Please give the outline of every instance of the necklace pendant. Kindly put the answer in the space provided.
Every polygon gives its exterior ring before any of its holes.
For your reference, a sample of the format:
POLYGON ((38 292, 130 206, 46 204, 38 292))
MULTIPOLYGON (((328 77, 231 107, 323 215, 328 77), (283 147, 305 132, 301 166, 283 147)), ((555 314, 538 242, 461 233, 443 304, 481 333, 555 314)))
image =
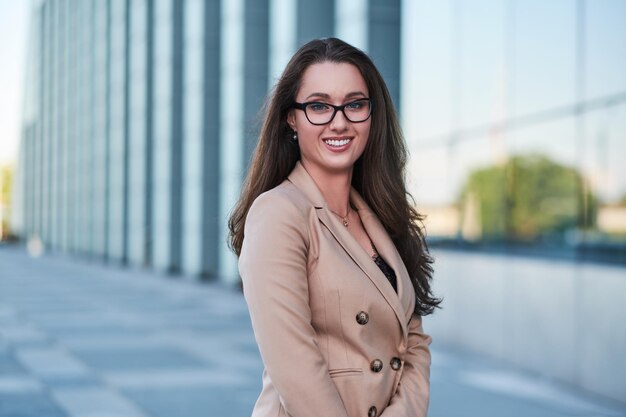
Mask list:
POLYGON ((347 229, 348 225, 348 221, 343 219, 342 218, 342 222, 345 228, 346 227, 347 229))

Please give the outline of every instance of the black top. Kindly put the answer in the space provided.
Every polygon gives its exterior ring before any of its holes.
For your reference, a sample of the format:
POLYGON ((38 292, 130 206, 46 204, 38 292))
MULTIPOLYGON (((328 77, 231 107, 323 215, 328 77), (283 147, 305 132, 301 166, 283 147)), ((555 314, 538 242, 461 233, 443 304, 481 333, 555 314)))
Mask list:
POLYGON ((397 280, 395 272, 387 263, 378 253, 376 253, 372 258, 377 265, 383 273, 387 278, 396 292, 397 292, 397 280))

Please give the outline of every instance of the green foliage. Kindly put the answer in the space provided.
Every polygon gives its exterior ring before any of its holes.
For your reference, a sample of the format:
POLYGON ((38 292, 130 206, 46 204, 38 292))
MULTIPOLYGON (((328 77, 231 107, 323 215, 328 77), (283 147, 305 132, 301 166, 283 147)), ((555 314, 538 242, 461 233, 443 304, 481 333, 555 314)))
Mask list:
POLYGON ((0 229, 0 240, 3 240, 8 234, 8 230, 11 202, 12 173, 13 175, 12 168, 8 165, 0 166, 0 222, 2 222, 0 229))
POLYGON ((11 194, 12 176, 12 168, 8 165, 0 167, 0 201, 6 206, 10 205, 11 194))
POLYGON ((483 240, 508 240, 530 242, 540 238, 552 238, 556 236, 563 236, 563 232, 572 229, 590 227, 596 218, 597 202, 585 185, 583 178, 577 170, 557 163, 542 155, 514 155, 505 164, 479 169, 471 173, 461 193, 461 208, 466 198, 471 195, 477 200, 479 207, 479 220, 483 240))

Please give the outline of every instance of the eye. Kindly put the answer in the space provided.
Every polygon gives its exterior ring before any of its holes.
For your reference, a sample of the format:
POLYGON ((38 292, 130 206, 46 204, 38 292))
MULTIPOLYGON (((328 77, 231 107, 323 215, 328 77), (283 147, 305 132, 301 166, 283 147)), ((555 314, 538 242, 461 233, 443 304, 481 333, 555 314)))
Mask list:
POLYGON ((330 106, 324 103, 318 102, 312 102, 307 105, 307 109, 314 112, 319 113, 326 112, 330 110, 330 106))
POLYGON ((350 110, 360 110, 364 108, 367 104, 367 101, 365 100, 359 100, 347 104, 346 107, 350 110))

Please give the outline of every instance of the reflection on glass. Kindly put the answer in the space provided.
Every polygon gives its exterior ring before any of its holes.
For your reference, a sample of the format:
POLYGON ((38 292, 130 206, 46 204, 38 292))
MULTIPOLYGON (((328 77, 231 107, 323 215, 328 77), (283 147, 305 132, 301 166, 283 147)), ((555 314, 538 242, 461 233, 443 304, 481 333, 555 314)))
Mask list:
POLYGON ((422 8, 415 18, 411 41, 404 46, 403 128, 412 151, 409 169, 409 183, 420 210, 426 214, 425 226, 432 244, 591 259, 626 264, 626 165, 622 161, 626 151, 626 94, 624 77, 618 75, 626 56, 623 17, 624 3, 617 1, 588 2, 583 9, 572 3, 546 6, 543 2, 511 2, 484 9, 466 7, 463 2, 453 2, 444 7, 422 8), (446 48, 435 48, 430 39, 439 39, 446 48))

